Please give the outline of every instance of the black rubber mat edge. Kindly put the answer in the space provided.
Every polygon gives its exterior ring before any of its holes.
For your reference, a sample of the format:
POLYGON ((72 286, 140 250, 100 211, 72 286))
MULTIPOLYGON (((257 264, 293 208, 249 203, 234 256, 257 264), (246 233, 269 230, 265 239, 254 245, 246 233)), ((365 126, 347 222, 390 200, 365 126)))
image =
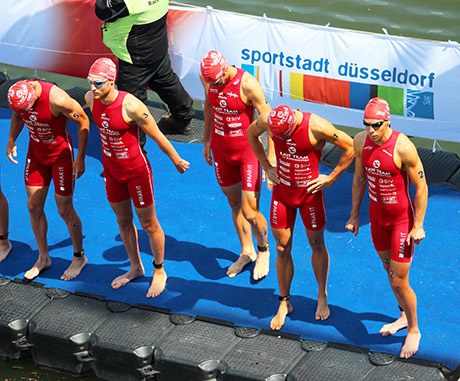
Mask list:
POLYGON ((279 337, 287 339, 299 341, 299 346, 301 337, 300 335, 287 332, 276 331, 267 329, 262 329, 261 332, 261 334, 263 334, 271 336, 279 337))
POLYGON ((77 296, 85 297, 94 299, 100 301, 105 301, 105 297, 101 295, 98 295, 90 293, 78 291, 75 291, 73 294, 77 296))
POLYGON ((145 304, 139 303, 137 303, 133 306, 136 308, 142 309, 154 312, 157 312, 165 314, 171 314, 171 310, 166 308, 163 308, 145 304))
POLYGON ((15 278, 13 281, 13 282, 24 285, 29 285, 34 287, 43 288, 45 287, 45 284, 37 282, 23 278, 15 278))
POLYGON ((208 317, 199 315, 198 314, 195 318, 195 320, 197 320, 210 323, 221 325, 233 328, 235 325, 235 323, 234 322, 225 320, 208 317))
POLYGON ((351 352, 360 353, 368 355, 369 351, 369 349, 367 348, 353 345, 345 344, 334 342, 328 342, 328 346, 332 348, 343 350, 351 352))

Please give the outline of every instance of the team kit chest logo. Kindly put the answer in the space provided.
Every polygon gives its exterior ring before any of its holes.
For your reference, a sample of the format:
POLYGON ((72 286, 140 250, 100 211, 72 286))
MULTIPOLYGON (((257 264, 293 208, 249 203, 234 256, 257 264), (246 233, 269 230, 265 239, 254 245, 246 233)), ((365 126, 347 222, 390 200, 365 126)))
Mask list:
POLYGON ((37 121, 37 117, 34 115, 30 115, 29 118, 29 120, 34 122, 37 121))
POLYGON ((222 99, 219 101, 219 106, 223 108, 226 108, 227 107, 227 103, 226 100, 222 99))
POLYGON ((380 169, 380 165, 381 165, 379 160, 374 160, 373 164, 374 168, 378 169, 379 167, 380 169))
POLYGON ((296 148, 292 146, 291 145, 288 149, 289 153, 293 154, 296 153, 296 148))
POLYGON ((101 124, 103 128, 107 128, 105 129, 109 128, 109 123, 107 121, 103 121, 101 124))

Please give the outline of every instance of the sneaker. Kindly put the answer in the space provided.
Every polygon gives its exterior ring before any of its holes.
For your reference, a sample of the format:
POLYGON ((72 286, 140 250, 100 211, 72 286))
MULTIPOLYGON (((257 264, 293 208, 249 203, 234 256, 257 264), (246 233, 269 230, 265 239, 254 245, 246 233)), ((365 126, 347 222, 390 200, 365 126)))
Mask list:
POLYGON ((186 123, 179 121, 175 120, 173 116, 169 115, 164 115, 158 123, 158 127, 163 134, 168 134, 172 135, 179 134, 184 135, 188 135, 192 133, 191 122, 186 123))

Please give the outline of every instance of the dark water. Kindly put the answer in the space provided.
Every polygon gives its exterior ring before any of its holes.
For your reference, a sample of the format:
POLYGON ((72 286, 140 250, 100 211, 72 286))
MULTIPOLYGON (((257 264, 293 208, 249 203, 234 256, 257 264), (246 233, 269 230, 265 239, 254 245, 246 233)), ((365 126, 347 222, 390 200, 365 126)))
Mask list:
POLYGON ((412 0, 291 0, 279 1, 253 0, 185 0, 178 3, 200 6, 212 5, 212 8, 261 16, 265 13, 268 17, 318 25, 328 25, 334 27, 379 33, 383 33, 382 28, 386 29, 389 34, 394 35, 443 41, 452 40, 460 42, 460 0, 438 0, 434 1, 412 0))
MULTIPOLYGON (((443 41, 451 40, 460 42, 460 0, 438 0, 434 1, 412 0, 288 0, 281 1, 251 0, 185 0, 180 3, 204 7, 210 5, 214 8, 229 11, 261 16, 265 13, 268 17, 318 25, 329 25, 334 27, 379 33, 384 33, 382 28, 386 29, 389 34, 393 35, 443 41)), ((0 380, 11 381, 25 380, 30 381, 42 380, 51 381, 92 381, 98 379, 93 375, 82 377, 75 377, 58 373, 48 369, 42 369, 34 365, 32 360, 16 362, 0 359, 0 380)))
POLYGON ((34 363, 32 359, 22 360, 18 361, 0 359, 0 381, 51 381, 95 381, 99 379, 93 374, 83 377, 76 377, 69 375, 60 373, 53 370, 38 367, 34 363))

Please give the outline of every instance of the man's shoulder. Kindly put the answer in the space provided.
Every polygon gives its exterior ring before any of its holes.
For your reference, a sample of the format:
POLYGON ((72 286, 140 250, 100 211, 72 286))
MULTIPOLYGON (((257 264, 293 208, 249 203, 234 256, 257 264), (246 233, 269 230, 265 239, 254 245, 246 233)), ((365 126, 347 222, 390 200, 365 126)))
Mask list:
POLYGON ((409 138, 408 136, 403 133, 399 131, 396 132, 398 132, 397 139, 395 144, 395 148, 400 157, 404 159, 405 158, 409 158, 413 157, 418 156, 417 150, 414 144, 409 138))
POLYGON ((50 105, 54 105, 59 107, 63 107, 67 105, 71 98, 65 91, 56 85, 52 83, 47 83, 50 85, 49 88, 49 99, 50 105))
POLYGON ((366 141, 367 135, 367 131, 361 131, 355 135, 353 139, 353 145, 355 152, 359 152, 358 153, 362 151, 366 141))
POLYGON ((129 113, 135 113, 142 108, 143 102, 129 92, 120 91, 120 95, 123 96, 122 106, 125 111, 129 113))

